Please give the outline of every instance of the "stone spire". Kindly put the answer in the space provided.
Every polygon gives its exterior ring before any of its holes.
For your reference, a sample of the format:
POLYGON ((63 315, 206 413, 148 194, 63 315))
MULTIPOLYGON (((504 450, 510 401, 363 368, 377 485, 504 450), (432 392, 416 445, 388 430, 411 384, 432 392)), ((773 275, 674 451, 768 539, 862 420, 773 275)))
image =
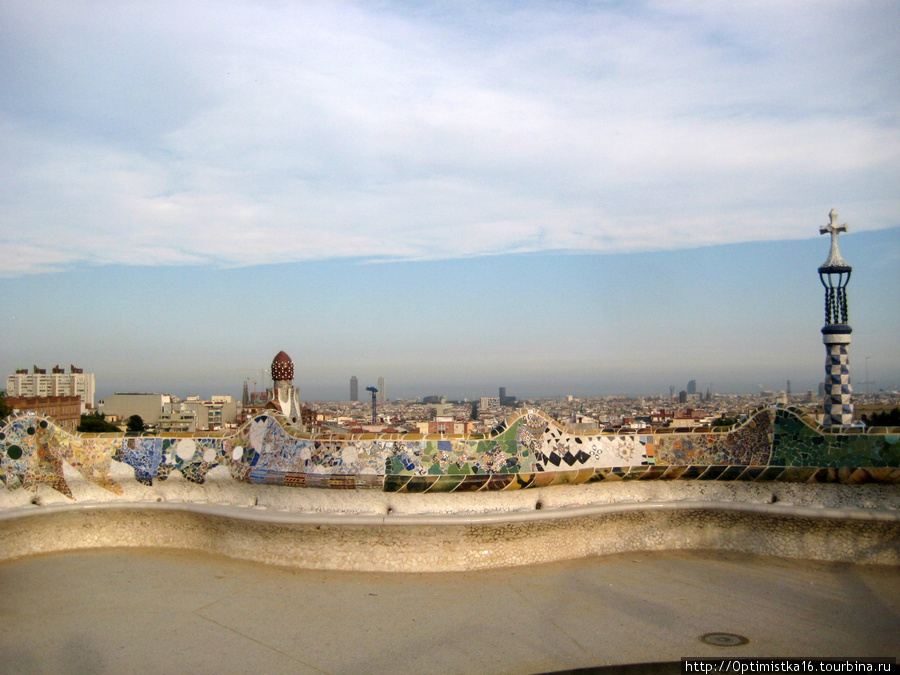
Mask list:
POLYGON ((850 382, 848 349, 851 339, 852 329, 848 323, 848 307, 846 290, 853 268, 842 258, 838 244, 838 234, 848 231, 847 224, 837 225, 838 215, 833 208, 829 214, 829 224, 820 228, 820 234, 831 234, 831 245, 828 258, 818 269, 820 280, 825 289, 825 324, 821 331, 826 349, 826 371, 823 426, 851 425, 853 421, 852 391, 850 382))

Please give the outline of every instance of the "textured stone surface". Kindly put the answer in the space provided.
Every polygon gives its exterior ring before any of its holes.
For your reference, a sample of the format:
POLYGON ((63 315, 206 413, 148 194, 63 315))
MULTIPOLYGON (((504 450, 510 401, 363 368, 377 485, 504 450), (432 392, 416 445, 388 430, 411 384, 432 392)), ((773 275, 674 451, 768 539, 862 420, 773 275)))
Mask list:
POLYGON ((5 558, 73 549, 125 546, 189 549, 259 562, 312 569, 375 571, 459 571, 529 564, 632 551, 657 551, 675 549, 725 550, 793 558, 900 565, 900 516, 891 510, 837 509, 775 505, 684 501, 597 505, 524 512, 458 515, 328 515, 281 512, 226 506, 152 503, 63 506, 7 513, 0 516, 0 550, 5 558))

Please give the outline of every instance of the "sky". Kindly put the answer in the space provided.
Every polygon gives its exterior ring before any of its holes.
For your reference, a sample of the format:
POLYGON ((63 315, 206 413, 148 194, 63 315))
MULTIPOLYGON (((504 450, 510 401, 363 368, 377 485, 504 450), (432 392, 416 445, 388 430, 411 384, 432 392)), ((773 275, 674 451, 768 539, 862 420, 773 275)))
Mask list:
POLYGON ((99 396, 126 391, 239 395, 245 379, 260 384, 275 353, 283 349, 295 360, 295 384, 304 400, 347 399, 351 374, 365 387, 384 375, 389 397, 496 395, 497 386, 518 397, 666 393, 693 380, 720 393, 816 388, 824 373, 823 294, 815 270, 827 257, 829 239, 818 234, 834 207, 849 227, 839 246, 855 270, 849 287, 852 377, 857 390, 900 387, 900 4, 892 1, 530 2, 72 2, 0 2, 0 371, 74 364, 96 374, 99 396))

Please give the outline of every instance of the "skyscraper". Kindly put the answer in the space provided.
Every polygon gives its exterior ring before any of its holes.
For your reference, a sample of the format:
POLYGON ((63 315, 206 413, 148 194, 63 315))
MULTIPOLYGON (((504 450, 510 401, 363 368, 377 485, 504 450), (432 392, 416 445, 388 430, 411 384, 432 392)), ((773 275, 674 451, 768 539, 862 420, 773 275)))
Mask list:
POLYGON ((358 379, 356 375, 350 377, 350 401, 359 401, 358 383, 358 379))
POLYGON ((385 380, 384 376, 380 376, 377 381, 378 395, 377 393, 379 403, 384 403, 387 399, 386 393, 385 380))
POLYGON ((686 390, 688 394, 695 394, 697 393, 696 386, 696 380, 690 380, 687 385, 687 389, 686 390))
POLYGON ((826 350, 826 375, 824 385, 824 413, 822 425, 827 426, 851 425, 853 421, 852 391, 850 382, 848 349, 851 339, 852 329, 848 323, 848 307, 846 291, 852 268, 841 256, 838 245, 838 234, 847 231, 847 224, 837 225, 838 215, 833 208, 829 215, 829 224, 820 228, 820 234, 830 233, 831 245, 829 257, 818 269, 820 280, 825 289, 825 325, 821 330, 826 350))

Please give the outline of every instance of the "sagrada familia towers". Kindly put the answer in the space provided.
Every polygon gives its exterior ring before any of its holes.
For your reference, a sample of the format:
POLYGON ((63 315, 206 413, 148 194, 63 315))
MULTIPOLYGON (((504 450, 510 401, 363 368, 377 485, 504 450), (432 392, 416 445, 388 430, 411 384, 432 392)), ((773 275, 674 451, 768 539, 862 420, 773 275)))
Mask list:
POLYGON ((829 213, 830 223, 820 228, 820 234, 830 233, 831 237, 831 246, 828 258, 818 269, 819 277, 825 289, 825 324, 821 331, 826 349, 826 368, 823 426, 840 426, 853 424, 852 388, 850 383, 848 349, 851 339, 852 328, 848 323, 848 307, 846 289, 853 268, 841 257, 838 245, 838 234, 847 231, 847 224, 837 225, 838 213, 833 209, 829 213))

